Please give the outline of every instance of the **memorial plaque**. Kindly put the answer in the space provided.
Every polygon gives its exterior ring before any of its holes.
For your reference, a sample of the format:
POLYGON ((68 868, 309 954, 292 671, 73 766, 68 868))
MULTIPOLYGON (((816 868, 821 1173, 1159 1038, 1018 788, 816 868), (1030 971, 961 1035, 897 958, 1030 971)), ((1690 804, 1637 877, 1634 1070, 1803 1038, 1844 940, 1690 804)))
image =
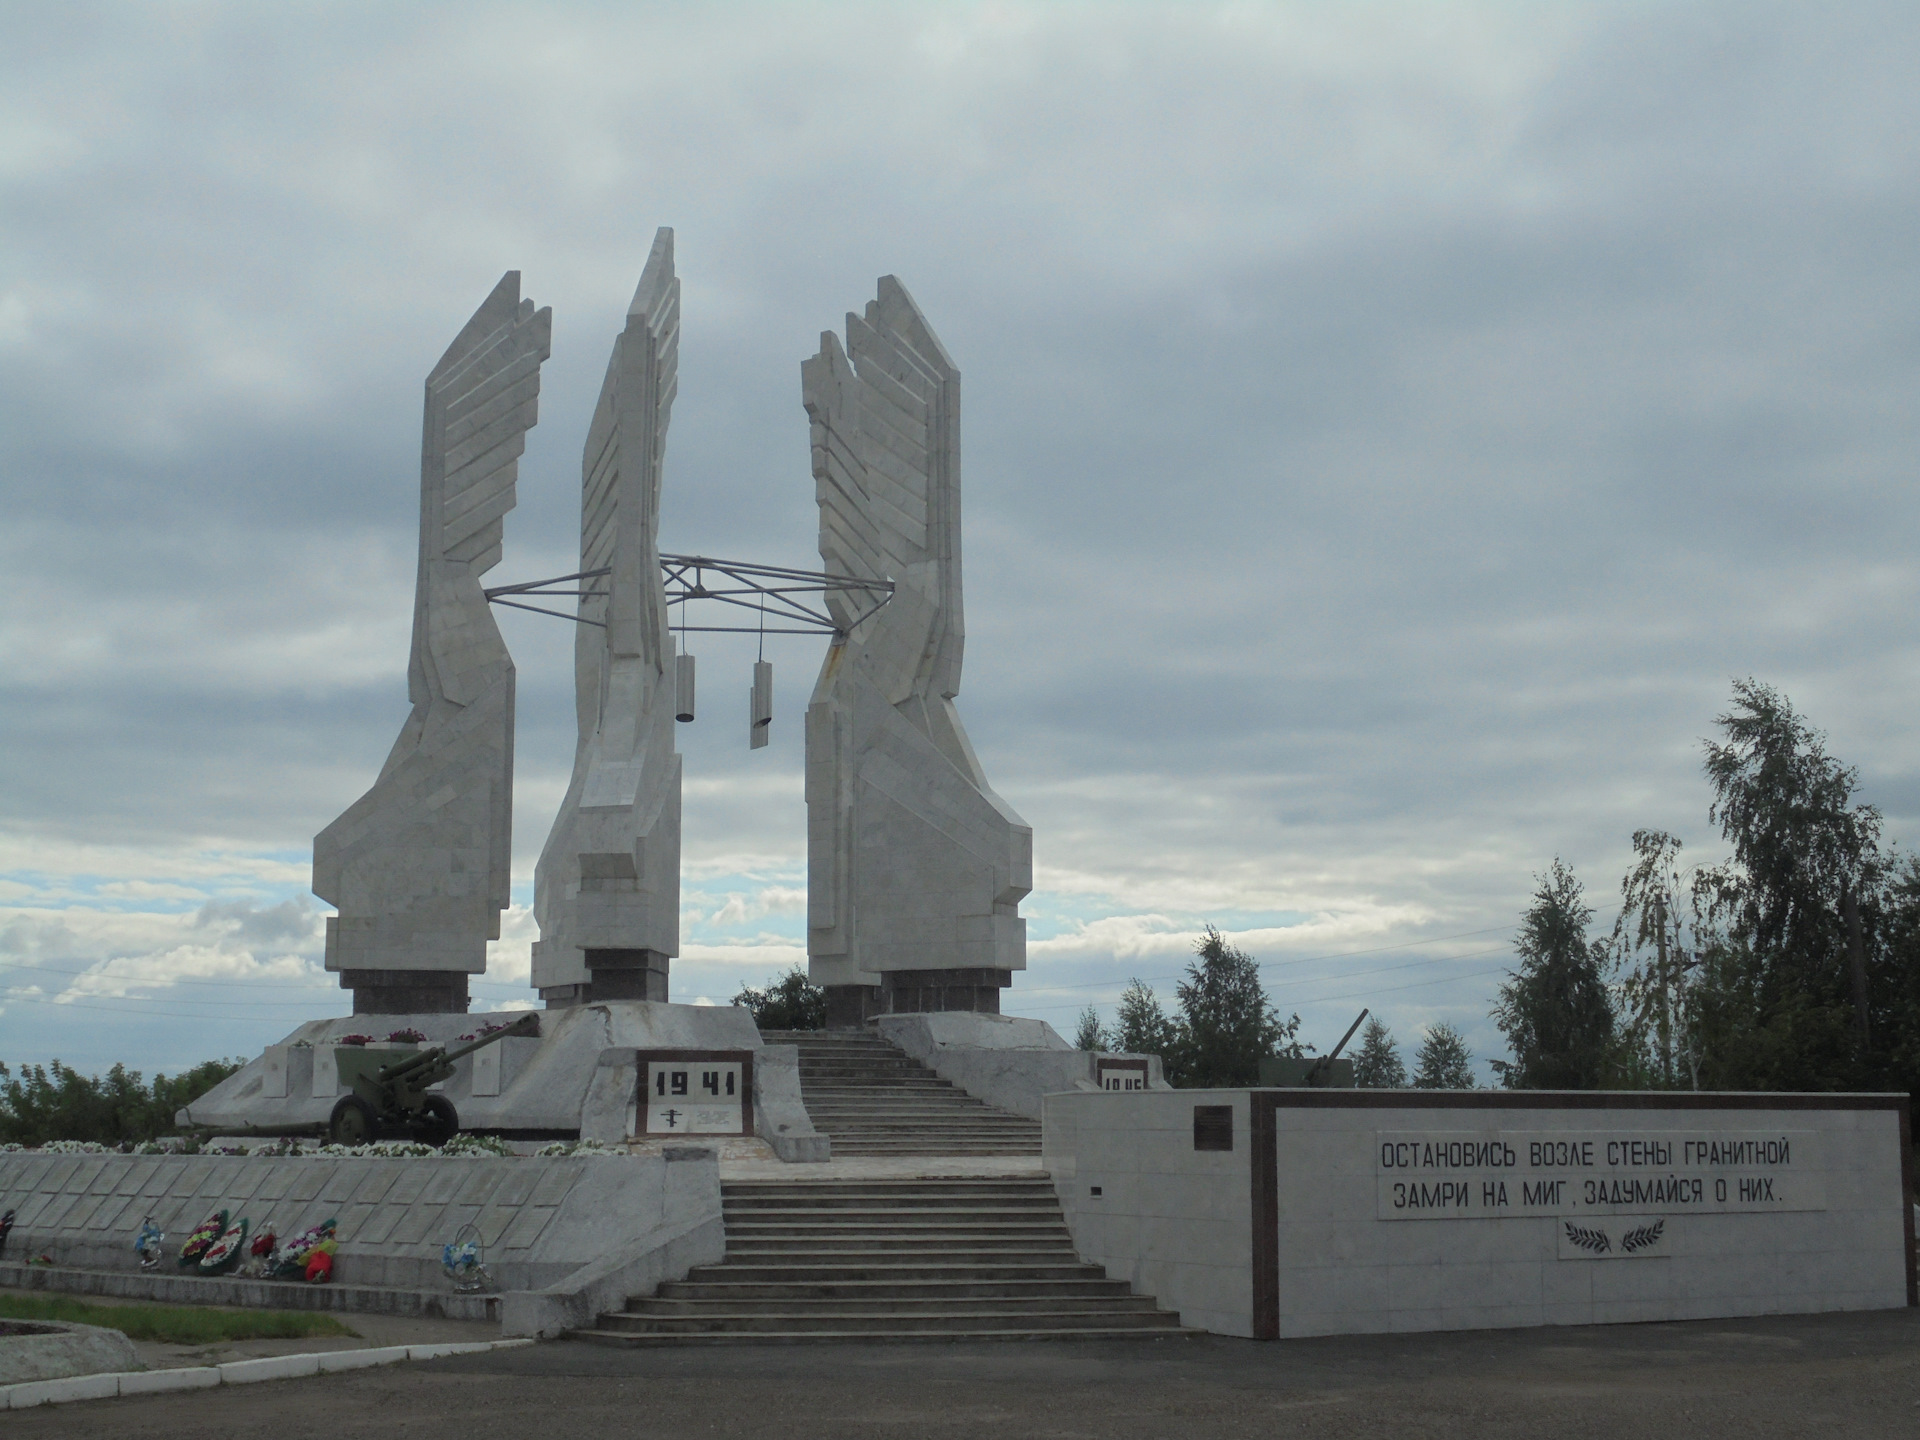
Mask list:
POLYGON ((638 1054, 637 1134, 648 1136, 750 1136, 753 1132, 751 1051, 643 1051, 638 1054))
POLYGON ((1145 1091, 1148 1087, 1148 1061, 1144 1059, 1095 1057, 1095 1080, 1100 1090, 1123 1091, 1145 1091))

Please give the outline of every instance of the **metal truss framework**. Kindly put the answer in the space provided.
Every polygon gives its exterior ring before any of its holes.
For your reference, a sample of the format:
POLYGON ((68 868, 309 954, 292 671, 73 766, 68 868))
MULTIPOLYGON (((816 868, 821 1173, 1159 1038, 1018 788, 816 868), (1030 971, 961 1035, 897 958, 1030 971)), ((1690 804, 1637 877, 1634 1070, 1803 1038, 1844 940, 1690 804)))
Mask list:
MULTIPOLYGON (((660 560, 669 607, 711 600, 759 614, 763 620, 757 625, 695 625, 686 623, 687 609, 681 609, 681 623, 669 626, 678 633, 818 634, 840 639, 891 600, 895 587, 891 582, 697 556, 662 554, 660 560), (867 605, 846 627, 837 624, 821 603, 810 604, 797 597, 851 592, 864 596, 867 605), (786 622, 777 626, 764 623, 769 619, 786 622)), ((604 628, 603 622, 524 603, 524 597, 583 598, 607 594, 606 590, 593 588, 592 582, 611 572, 605 567, 546 579, 488 588, 483 592, 489 602, 604 628)))

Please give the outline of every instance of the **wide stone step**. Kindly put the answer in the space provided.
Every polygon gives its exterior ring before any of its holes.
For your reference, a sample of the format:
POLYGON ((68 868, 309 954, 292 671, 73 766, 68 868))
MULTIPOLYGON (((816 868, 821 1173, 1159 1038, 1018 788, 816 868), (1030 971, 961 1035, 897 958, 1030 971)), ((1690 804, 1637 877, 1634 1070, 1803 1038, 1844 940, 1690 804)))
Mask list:
POLYGON ((984 1239, 1028 1237, 1065 1237, 1069 1232, 1062 1222, 1038 1217, 1026 1222, 1016 1220, 967 1222, 931 1217, 923 1221, 877 1223, 837 1220, 756 1223, 732 1218, 725 1219, 726 1231, 730 1238, 807 1237, 825 1238, 857 1233, 880 1238, 907 1238, 946 1239, 970 1237, 984 1239))
POLYGON ((728 1261, 750 1259, 757 1261, 794 1257, 845 1260, 891 1256, 932 1258, 938 1256, 990 1259, 997 1261, 1032 1258, 1077 1259, 1069 1238, 983 1240, 977 1237, 959 1237, 949 1240, 918 1238, 892 1239, 858 1236, 836 1239, 818 1237, 747 1239, 728 1236, 725 1253, 728 1261))
POLYGON ((957 1106, 931 1107, 878 1106, 860 1110, 809 1106, 809 1113, 817 1127, 823 1123, 847 1125, 930 1124, 984 1128, 1026 1129, 1039 1130, 1038 1122, 999 1113, 980 1107, 957 1106))
POLYGON ((1029 1279, 1079 1279, 1104 1278, 1104 1272, 1098 1267, 1064 1259, 1054 1264, 885 1261, 840 1264, 802 1261, 792 1263, 732 1262, 695 1268, 687 1278, 693 1283, 801 1283, 815 1281, 877 1280, 882 1281, 1013 1281, 1029 1279))
POLYGON ((855 1180, 785 1179, 767 1181, 723 1180, 722 1193, 727 1198, 805 1196, 870 1196, 896 1200, 956 1196, 972 1198, 1014 1194, 1053 1193, 1053 1181, 1047 1173, 1038 1170, 991 1176, 965 1177, 877 1177, 855 1180))
MULTIPOLYGON (((1125 1280, 1084 1276, 1065 1279, 1018 1279, 955 1281, 842 1279, 822 1281, 669 1281, 660 1285, 660 1297, 735 1304, 751 1301, 830 1300, 923 1300, 933 1305, 977 1298, 1047 1300, 1051 1298, 1131 1296, 1125 1280)), ((633 1297, 627 1303, 631 1310, 643 1297, 633 1297)))
POLYGON ((892 1197, 872 1194, 779 1197, 739 1196, 723 1192, 724 1213, 748 1216, 853 1214, 876 1220, 919 1214, 978 1214, 1047 1212, 1057 1214, 1057 1200, 1050 1191, 1029 1196, 1014 1194, 986 1196, 972 1195, 940 1196, 936 1194, 892 1197))
POLYGON ((854 1233, 899 1237, 949 1237, 969 1235, 988 1238, 1022 1235, 1066 1235, 1067 1229, 1059 1219, 1037 1211, 1025 1219, 1012 1212, 1002 1219, 972 1219, 949 1212, 929 1212, 923 1217, 870 1222, 835 1212, 822 1212, 823 1218, 790 1220, 770 1218, 756 1214, 753 1218, 725 1216, 727 1234, 745 1237, 827 1235, 854 1233))
POLYGON ((901 1135, 951 1135, 955 1138, 975 1138, 1028 1140, 1037 1145, 1042 1137, 1038 1127, 1023 1127, 1011 1125, 986 1125, 971 1123, 930 1124, 925 1122, 901 1123, 876 1122, 868 1123, 830 1122, 823 1125, 816 1121, 816 1128, 831 1133, 846 1133, 852 1136, 897 1133, 901 1135))
POLYGON ((982 1246, 975 1244, 950 1251, 927 1246, 903 1249, 869 1246, 851 1251, 812 1246, 755 1249, 736 1254, 730 1247, 723 1264, 751 1266, 786 1265, 841 1267, 850 1272, 860 1272, 874 1266, 991 1266, 1007 1270, 1082 1264, 1071 1246, 982 1246))
POLYGON ((930 1092, 926 1093, 899 1092, 890 1090, 885 1092, 837 1095, 815 1095, 807 1097, 810 1114, 816 1108, 822 1111, 855 1114, 890 1113, 965 1114, 1003 1114, 974 1097, 957 1093, 930 1092))
POLYGON ((936 1106, 909 1106, 905 1104, 871 1104, 867 1106, 847 1106, 814 1102, 806 1107, 806 1115, 814 1117, 814 1126, 824 1119, 831 1121, 882 1121, 927 1119, 948 1125, 1028 1125, 1039 1130, 1039 1121, 1022 1116, 1013 1116, 976 1104, 940 1104, 936 1106))
POLYGON ((747 1225, 729 1220, 725 1227, 728 1240, 835 1240, 851 1235, 864 1235, 889 1242, 916 1240, 945 1243, 949 1240, 1069 1240, 1068 1227, 1057 1222, 1026 1225, 873 1225, 822 1223, 815 1225, 747 1225))
POLYGON ((1179 1318, 1161 1311, 1113 1310, 1092 1315, 1083 1310, 1047 1311, 1023 1308, 1011 1310, 975 1312, 957 1316, 924 1313, 850 1314, 808 1308, 803 1309, 678 1316, 621 1314, 601 1316, 596 1329, 639 1334, 670 1334, 835 1331, 883 1324, 891 1333, 952 1333, 956 1331, 1018 1330, 1029 1331, 1084 1328, 1091 1323, 1107 1328, 1177 1328, 1179 1318))
POLYGON ((848 1140, 845 1145, 834 1139, 833 1154, 844 1157, 862 1156, 943 1157, 1031 1156, 1040 1154, 1039 1144, 1007 1143, 994 1145, 982 1144, 959 1144, 943 1145, 922 1141, 891 1143, 848 1140))
POLYGON ((956 1316, 984 1313, 1003 1313, 1022 1308, 1043 1313, 1161 1313, 1151 1297, 1124 1293, 1071 1294, 1043 1293, 1029 1295, 996 1293, 976 1296, 798 1297, 785 1297, 762 1308, 753 1304, 754 1297, 726 1296, 707 1298, 661 1297, 631 1300, 624 1312, 614 1312, 602 1319, 691 1317, 753 1313, 787 1313, 830 1314, 851 1317, 880 1314, 914 1314, 956 1316))
POLYGON ((1067 1241, 1072 1238, 1065 1227, 1057 1224, 1011 1225, 902 1225, 881 1227, 864 1225, 744 1226, 726 1225, 728 1240, 784 1240, 799 1243, 859 1237, 905 1243, 917 1241, 946 1243, 969 1240, 985 1243, 1000 1243, 1013 1240, 1040 1241, 1067 1241))
POLYGON ((809 1195, 798 1187, 793 1194, 740 1194, 734 1190, 722 1190, 721 1205, 745 1220, 794 1212, 838 1213, 856 1209, 874 1213, 876 1219, 890 1215, 953 1215, 959 1213, 1030 1215, 1037 1210, 1058 1206, 1050 1187, 996 1194, 962 1194, 949 1198, 940 1194, 840 1194, 823 1185, 809 1195))
POLYGON ((855 1138, 867 1135, 883 1135, 897 1133, 903 1137, 919 1134, 936 1135, 949 1134, 957 1138, 1030 1141, 1037 1146, 1042 1138, 1039 1129, 1002 1125, 982 1125, 968 1124, 930 1125, 851 1124, 841 1123, 822 1127, 829 1133, 845 1133, 855 1138))
POLYGON ((791 1344, 959 1343, 997 1341, 1073 1341, 1185 1339, 1201 1336, 1204 1331, 1170 1328, 1089 1325, 1078 1329, 962 1330, 947 1332, 900 1331, 889 1328, 769 1332, 734 1332, 679 1334, 638 1334, 596 1330, 567 1331, 567 1338, 597 1344, 633 1348, 791 1344))

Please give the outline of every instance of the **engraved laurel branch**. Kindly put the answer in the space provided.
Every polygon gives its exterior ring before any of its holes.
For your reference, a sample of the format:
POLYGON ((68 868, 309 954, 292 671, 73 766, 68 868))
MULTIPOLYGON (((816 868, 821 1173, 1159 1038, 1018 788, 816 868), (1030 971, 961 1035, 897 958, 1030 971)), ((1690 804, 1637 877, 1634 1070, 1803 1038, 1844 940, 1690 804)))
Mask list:
POLYGON ((1611 1240, 1603 1230, 1589 1229, 1577 1226, 1570 1222, 1565 1222, 1566 1235, 1570 1243, 1579 1248, 1594 1254, 1604 1254, 1610 1252, 1612 1248, 1611 1240))
POLYGON ((1622 1239, 1621 1248, 1623 1252, 1632 1253, 1657 1244, 1664 1233, 1665 1218, 1648 1225, 1639 1227, 1627 1233, 1622 1239))

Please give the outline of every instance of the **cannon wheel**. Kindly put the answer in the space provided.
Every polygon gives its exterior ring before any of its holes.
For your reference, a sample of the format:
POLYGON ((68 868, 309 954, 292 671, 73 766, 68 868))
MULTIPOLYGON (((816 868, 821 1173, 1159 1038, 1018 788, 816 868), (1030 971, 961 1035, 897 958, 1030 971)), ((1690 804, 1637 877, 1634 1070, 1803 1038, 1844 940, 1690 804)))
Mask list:
POLYGON ((328 1138, 332 1143, 346 1145, 364 1145, 376 1139, 378 1124, 377 1116, 371 1106, 357 1096, 348 1095, 339 1100, 331 1113, 328 1128, 328 1138))
POLYGON ((429 1094, 423 1100, 421 1113, 411 1124, 414 1139, 436 1147, 443 1145, 459 1131, 459 1123, 456 1109, 450 1101, 441 1095, 429 1094))

